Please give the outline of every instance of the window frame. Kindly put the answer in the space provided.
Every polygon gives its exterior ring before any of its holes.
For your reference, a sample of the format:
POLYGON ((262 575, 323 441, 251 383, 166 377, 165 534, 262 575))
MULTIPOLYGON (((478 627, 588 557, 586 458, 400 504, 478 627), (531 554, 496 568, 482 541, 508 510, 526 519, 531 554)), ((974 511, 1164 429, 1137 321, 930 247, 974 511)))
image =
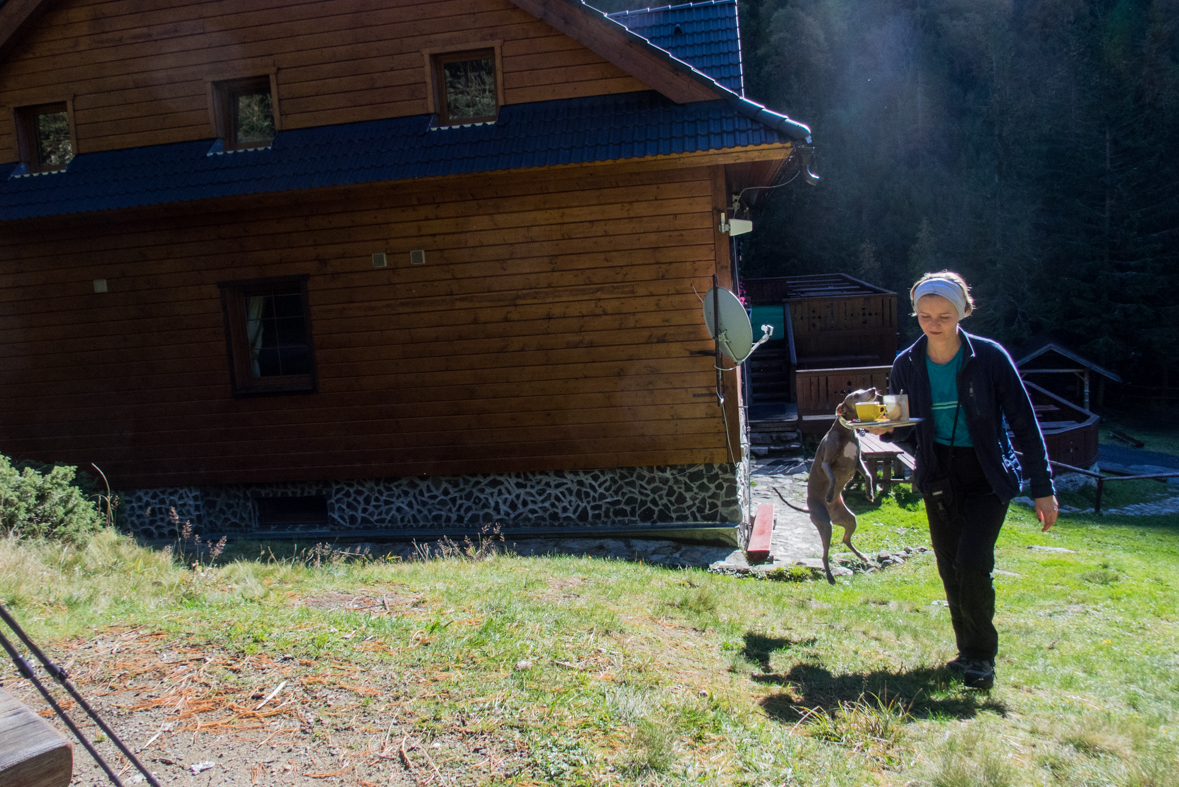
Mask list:
POLYGON ((29 172, 39 173, 62 172, 68 168, 70 161, 62 166, 48 166, 41 160, 36 118, 46 114, 66 113, 71 149, 71 162, 78 154, 78 150, 72 98, 53 101, 45 101, 13 108, 13 114, 19 158, 29 172))
POLYGON ((474 42, 460 46, 428 49, 422 51, 425 62, 427 81, 427 110, 436 116, 438 127, 449 127, 496 121, 505 103, 502 58, 502 41, 474 42), (442 69, 446 63, 489 58, 493 64, 496 107, 494 115, 451 120, 446 102, 445 85, 442 69))
POLYGON ((318 389, 317 370, 308 294, 308 275, 287 276, 219 282, 225 328, 231 387, 234 397, 303 393, 316 393, 318 389), (272 290, 296 288, 300 292, 310 369, 308 373, 254 378, 250 368, 250 355, 246 325, 247 321, 245 298, 252 292, 272 290))
POLYGON ((276 73, 209 81, 211 112, 211 122, 214 134, 220 141, 224 151, 259 149, 269 147, 281 129, 276 73), (242 143, 237 140, 236 97, 245 94, 252 94, 268 92, 271 98, 274 134, 264 145, 256 141, 242 143))

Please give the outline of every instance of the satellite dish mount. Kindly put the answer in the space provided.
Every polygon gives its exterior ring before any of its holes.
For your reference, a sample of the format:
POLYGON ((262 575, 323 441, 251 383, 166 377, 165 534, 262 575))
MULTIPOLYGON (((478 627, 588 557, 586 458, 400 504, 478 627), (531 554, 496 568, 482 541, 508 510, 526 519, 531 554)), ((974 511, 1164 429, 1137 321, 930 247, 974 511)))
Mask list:
POLYGON ((715 364, 717 376, 717 391, 718 403, 723 404, 724 400, 722 383, 723 355, 740 365, 746 361, 754 351, 772 336, 773 328, 769 325, 762 325, 763 336, 754 344, 752 337, 752 326, 743 304, 730 290, 719 287, 717 278, 714 274, 712 287, 703 299, 703 307, 705 323, 715 344, 715 364))

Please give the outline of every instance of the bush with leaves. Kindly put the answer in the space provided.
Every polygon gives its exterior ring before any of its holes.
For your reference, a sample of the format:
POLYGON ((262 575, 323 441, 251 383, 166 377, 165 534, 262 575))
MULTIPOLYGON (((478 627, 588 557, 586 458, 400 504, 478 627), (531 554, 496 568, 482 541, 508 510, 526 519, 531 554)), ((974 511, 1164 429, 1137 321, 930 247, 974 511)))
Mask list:
POLYGON ((43 472, 31 467, 15 468, 7 457, 0 456, 0 535, 54 538, 75 542, 85 541, 90 535, 104 526, 104 519, 91 499, 79 488, 76 478, 77 468, 68 466, 46 467, 43 472))

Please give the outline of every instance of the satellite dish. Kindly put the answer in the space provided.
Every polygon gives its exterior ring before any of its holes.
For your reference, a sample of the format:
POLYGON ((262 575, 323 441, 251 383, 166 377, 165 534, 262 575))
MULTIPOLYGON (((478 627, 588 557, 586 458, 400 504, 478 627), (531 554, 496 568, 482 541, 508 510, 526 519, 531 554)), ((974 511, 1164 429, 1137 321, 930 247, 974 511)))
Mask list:
POLYGON ((728 289, 716 287, 709 290, 703 300, 704 318, 711 338, 717 341, 723 354, 738 364, 743 363, 757 347, 769 339, 772 334, 772 326, 762 325, 763 337, 755 344, 752 337, 752 327, 744 306, 737 297, 728 289))

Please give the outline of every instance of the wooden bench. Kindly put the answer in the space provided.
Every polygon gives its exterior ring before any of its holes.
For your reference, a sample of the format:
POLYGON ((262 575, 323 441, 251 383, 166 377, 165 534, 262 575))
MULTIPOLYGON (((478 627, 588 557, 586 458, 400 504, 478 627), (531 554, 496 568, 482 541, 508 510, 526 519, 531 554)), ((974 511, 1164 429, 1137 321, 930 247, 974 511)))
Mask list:
POLYGON ((4 787, 66 787, 72 779, 73 753, 72 745, 52 726, 0 687, 0 784, 4 787))
POLYGON ((773 503, 763 503, 758 507, 748 545, 745 551, 747 562, 752 565, 768 562, 770 558, 771 544, 775 520, 773 503))
POLYGON ((861 455, 868 471, 876 481, 877 487, 884 495, 890 491, 895 474, 898 481, 904 478, 907 470, 911 484, 912 475, 916 460, 899 446, 883 441, 878 436, 862 431, 859 436, 861 455))

